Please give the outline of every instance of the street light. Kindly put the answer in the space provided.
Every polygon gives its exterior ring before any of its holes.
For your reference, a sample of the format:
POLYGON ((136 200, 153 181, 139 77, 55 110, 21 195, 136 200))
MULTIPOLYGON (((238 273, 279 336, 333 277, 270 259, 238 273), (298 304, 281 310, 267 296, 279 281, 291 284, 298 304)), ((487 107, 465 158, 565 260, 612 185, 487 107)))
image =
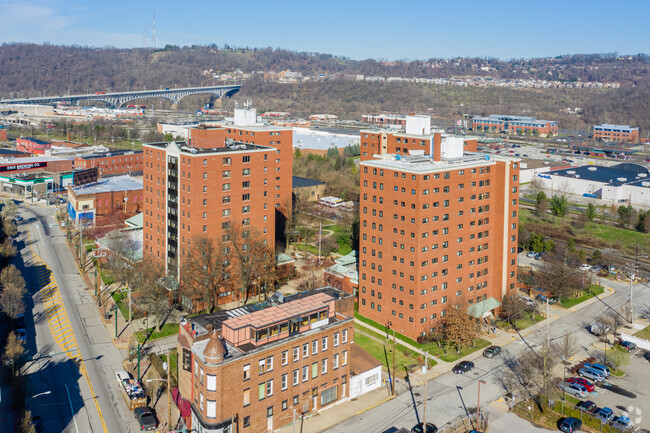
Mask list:
POLYGON ((30 397, 26 399, 26 402, 32 399, 40 396, 47 395, 51 394, 51 390, 47 390, 49 391, 42 392, 33 396, 30 397))

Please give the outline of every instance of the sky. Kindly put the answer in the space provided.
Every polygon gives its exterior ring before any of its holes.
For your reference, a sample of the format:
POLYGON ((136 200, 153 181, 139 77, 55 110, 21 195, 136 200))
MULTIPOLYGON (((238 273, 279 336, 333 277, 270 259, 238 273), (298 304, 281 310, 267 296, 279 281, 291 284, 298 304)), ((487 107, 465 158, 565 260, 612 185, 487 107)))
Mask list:
POLYGON ((391 60, 465 57, 528 58, 580 53, 617 53, 624 54, 650 53, 650 36, 647 25, 650 6, 649 0, 625 0, 616 2, 600 0, 495 0, 489 1, 463 0, 394 1, 382 0, 300 0, 265 1, 249 0, 196 0, 192 1, 146 0, 0 0, 0 43, 23 42, 103 47, 109 46, 126 48, 152 46, 153 18, 155 13, 156 46, 226 44, 237 47, 270 47, 301 51, 327 53, 359 60, 370 58, 391 60))

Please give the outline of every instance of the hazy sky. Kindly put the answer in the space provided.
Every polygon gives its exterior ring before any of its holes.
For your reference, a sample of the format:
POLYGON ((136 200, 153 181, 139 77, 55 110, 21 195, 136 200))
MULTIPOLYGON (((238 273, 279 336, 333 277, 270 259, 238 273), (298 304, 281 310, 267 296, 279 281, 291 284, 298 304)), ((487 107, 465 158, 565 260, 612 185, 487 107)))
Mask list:
POLYGON ((145 32, 147 46, 151 46, 153 16, 155 12, 156 46, 206 44, 259 47, 278 47, 292 50, 329 53, 353 58, 420 59, 439 57, 471 56, 508 58, 553 56, 562 54, 618 52, 622 54, 650 53, 650 35, 647 24, 650 7, 649 0, 549 0, 539 1, 519 0, 465 1, 437 0, 422 1, 348 0, 300 0, 265 1, 217 0, 172 1, 166 0, 0 0, 0 42, 27 42, 90 46, 142 47, 145 32))

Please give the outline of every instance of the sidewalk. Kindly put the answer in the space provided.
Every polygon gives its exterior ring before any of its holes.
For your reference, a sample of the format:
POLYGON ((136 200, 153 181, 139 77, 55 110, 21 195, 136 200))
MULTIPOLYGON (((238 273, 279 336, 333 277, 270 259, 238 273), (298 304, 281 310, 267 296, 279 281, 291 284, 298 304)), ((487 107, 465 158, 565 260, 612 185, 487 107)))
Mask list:
POLYGON ((361 414, 395 397, 388 395, 386 385, 364 394, 356 398, 348 400, 344 400, 337 404, 332 405, 312 415, 307 415, 301 423, 299 415, 296 416, 295 430, 292 423, 278 430, 279 433, 293 433, 296 431, 311 432, 320 432, 325 431, 354 416, 361 414))

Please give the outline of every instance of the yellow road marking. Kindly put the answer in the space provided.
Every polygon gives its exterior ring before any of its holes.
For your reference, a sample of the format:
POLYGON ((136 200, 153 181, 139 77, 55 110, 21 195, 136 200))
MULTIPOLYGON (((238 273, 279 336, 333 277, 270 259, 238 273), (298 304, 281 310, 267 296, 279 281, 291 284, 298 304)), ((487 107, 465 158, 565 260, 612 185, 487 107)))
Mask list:
POLYGON ((41 260, 39 256, 33 250, 29 229, 27 229, 27 234, 31 252, 34 259, 33 264, 43 265, 47 271, 43 270, 39 272, 39 281, 42 288, 43 304, 47 301, 53 303, 50 307, 46 309, 46 313, 50 330, 57 344, 65 351, 76 350, 75 352, 66 352, 67 356, 72 359, 80 359, 79 368, 88 385, 104 432, 108 433, 107 427, 96 395, 83 360, 79 355, 78 346, 73 332, 71 328, 59 335, 64 326, 70 327, 70 323, 63 303, 51 270, 47 264, 41 260), (55 326, 60 331, 55 335, 55 326))

